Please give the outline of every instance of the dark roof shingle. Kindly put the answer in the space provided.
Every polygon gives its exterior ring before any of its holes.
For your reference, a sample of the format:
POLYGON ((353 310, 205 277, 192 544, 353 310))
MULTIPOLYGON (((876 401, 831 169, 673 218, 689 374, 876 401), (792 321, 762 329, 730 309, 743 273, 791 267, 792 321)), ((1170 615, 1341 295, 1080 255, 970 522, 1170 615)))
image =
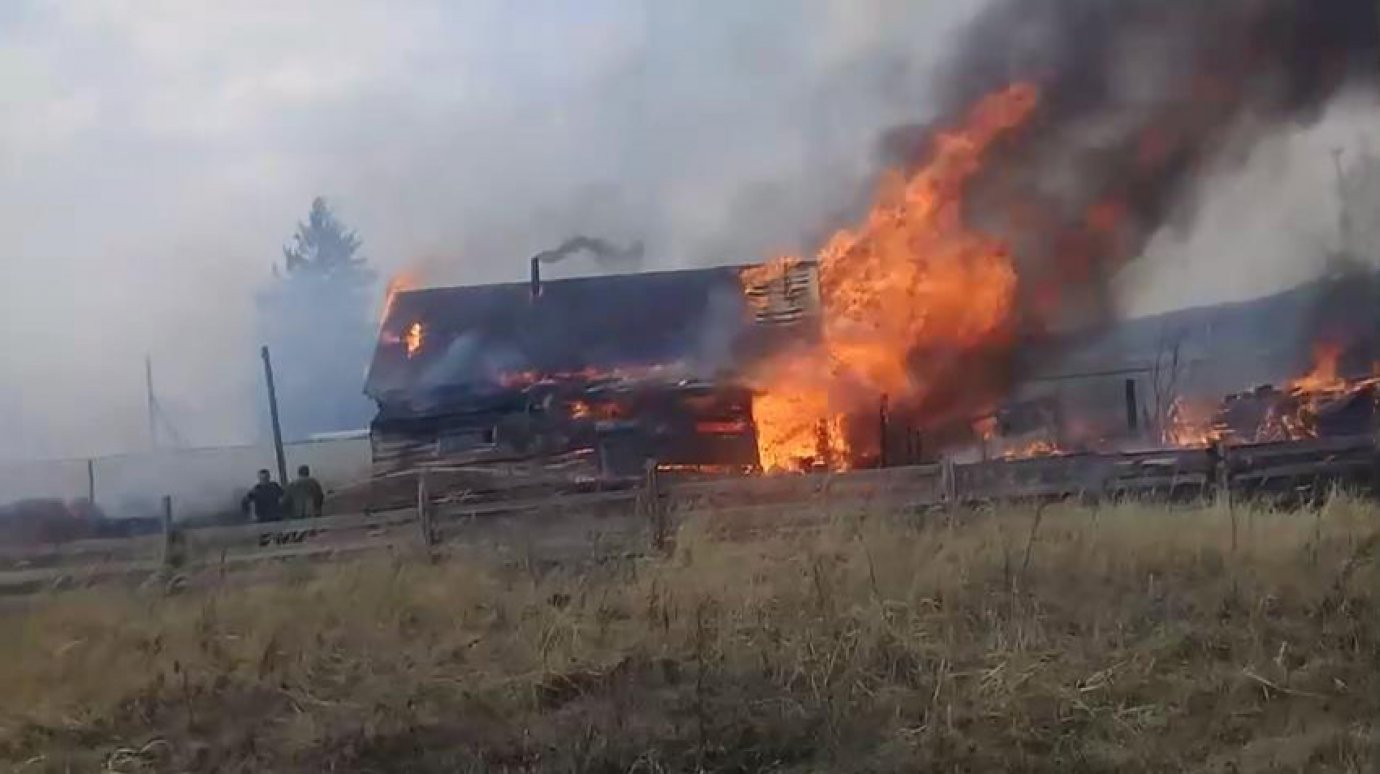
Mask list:
POLYGON ((505 375, 533 372, 551 374, 681 364, 688 368, 687 375, 706 376, 740 365, 772 348, 780 335, 799 335, 799 325, 753 325, 753 315, 742 289, 741 266, 543 281, 540 298, 532 301, 529 283, 427 289, 402 292, 395 297, 383 323, 364 391, 376 400, 387 401, 394 395, 413 400, 423 393, 500 384, 505 375), (405 339, 408 329, 420 322, 423 337, 420 349, 409 358, 405 339))

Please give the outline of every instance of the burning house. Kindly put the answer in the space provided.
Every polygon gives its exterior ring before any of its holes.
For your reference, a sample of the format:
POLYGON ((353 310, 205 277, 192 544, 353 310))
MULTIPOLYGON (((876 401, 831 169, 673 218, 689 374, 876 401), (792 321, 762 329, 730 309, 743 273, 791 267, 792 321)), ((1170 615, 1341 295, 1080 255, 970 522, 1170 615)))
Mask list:
POLYGON ((376 474, 418 467, 536 461, 549 466, 568 465, 580 474, 613 477, 639 474, 647 459, 674 468, 748 470, 760 467, 752 392, 745 377, 752 364, 817 333, 818 289, 814 264, 800 263, 785 267, 729 267, 550 280, 542 280, 538 255, 528 283, 422 289, 391 294, 365 390, 380 408, 370 430, 376 474))

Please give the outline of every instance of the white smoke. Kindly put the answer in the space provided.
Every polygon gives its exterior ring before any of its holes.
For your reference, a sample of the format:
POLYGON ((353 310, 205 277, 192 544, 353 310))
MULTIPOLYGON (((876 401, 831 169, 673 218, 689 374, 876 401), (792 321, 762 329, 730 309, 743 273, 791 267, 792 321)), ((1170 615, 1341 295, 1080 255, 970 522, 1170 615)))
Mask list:
POLYGON ((1319 276, 1329 268, 1329 258, 1343 248, 1340 220, 1342 206, 1333 152, 1342 151, 1342 165, 1359 189, 1348 197, 1356 227, 1351 250, 1371 266, 1380 266, 1380 243, 1368 238, 1380 221, 1380 200, 1375 175, 1366 175, 1365 153, 1372 140, 1380 143, 1375 129, 1380 113, 1374 100, 1352 98, 1338 102, 1318 124, 1272 138, 1258 147, 1247 163, 1210 179, 1190 231, 1164 230, 1150 243, 1146 255, 1122 272, 1117 284, 1123 311, 1132 318, 1181 308, 1257 298, 1291 288, 1319 276))

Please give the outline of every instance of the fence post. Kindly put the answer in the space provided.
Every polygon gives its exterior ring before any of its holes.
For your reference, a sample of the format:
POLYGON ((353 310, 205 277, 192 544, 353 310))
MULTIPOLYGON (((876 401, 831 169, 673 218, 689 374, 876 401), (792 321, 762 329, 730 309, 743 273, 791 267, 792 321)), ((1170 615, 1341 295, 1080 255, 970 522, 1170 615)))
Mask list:
POLYGON ((1369 486, 1371 497, 1375 497, 1380 496, 1380 436, 1372 432, 1371 439, 1371 462, 1369 486))
POLYGON ((953 460, 947 454, 940 458, 940 499, 946 528, 952 529, 958 511, 956 474, 953 460))
POLYGON ((1230 452, 1229 447, 1225 442, 1217 440, 1209 448, 1213 465, 1214 488, 1216 505, 1226 507, 1230 523, 1230 546, 1232 554, 1236 554, 1239 539, 1238 534, 1239 529, 1237 515, 1235 511, 1231 488, 1230 452))
POLYGON ((436 536, 432 523, 432 511, 426 470, 418 471, 417 488, 417 517, 422 539, 423 547, 430 548, 437 544, 436 536))
POLYGON ((1221 441, 1215 441, 1210 449, 1212 455, 1215 493, 1219 502, 1230 509, 1232 505, 1231 478, 1229 451, 1227 444, 1221 441))
POLYGON ((168 495, 164 495, 162 499, 162 524, 163 546, 161 562, 162 567, 166 572, 175 569, 180 563, 180 558, 176 549, 177 537, 173 521, 172 498, 168 495))
POLYGON ((957 495, 957 486, 955 472, 955 466, 951 457, 945 456, 941 462, 941 496, 944 502, 951 506, 956 505, 957 495))
POLYGON ((661 495, 657 460, 649 459, 644 464, 644 487, 638 502, 642 512, 640 516, 649 522, 652 547, 657 552, 664 550, 666 543, 666 527, 665 510, 661 501, 661 495))

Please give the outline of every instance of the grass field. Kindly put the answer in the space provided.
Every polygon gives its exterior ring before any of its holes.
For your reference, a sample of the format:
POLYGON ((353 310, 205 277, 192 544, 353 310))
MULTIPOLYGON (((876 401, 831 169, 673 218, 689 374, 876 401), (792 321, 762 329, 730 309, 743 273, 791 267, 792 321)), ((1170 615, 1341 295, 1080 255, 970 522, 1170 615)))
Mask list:
POLYGON ((419 771, 958 771, 1107 772, 1152 771, 1375 771, 1380 696, 1379 519, 1370 505, 1339 497, 1320 510, 1296 513, 1125 505, 1092 510, 1061 506, 894 520, 842 517, 823 532, 736 543, 687 531, 670 559, 581 570, 540 571, 406 557, 274 569, 270 578, 226 577, 215 587, 166 595, 159 590, 85 589, 8 604, 0 631, 0 763, 12 771, 419 771))

